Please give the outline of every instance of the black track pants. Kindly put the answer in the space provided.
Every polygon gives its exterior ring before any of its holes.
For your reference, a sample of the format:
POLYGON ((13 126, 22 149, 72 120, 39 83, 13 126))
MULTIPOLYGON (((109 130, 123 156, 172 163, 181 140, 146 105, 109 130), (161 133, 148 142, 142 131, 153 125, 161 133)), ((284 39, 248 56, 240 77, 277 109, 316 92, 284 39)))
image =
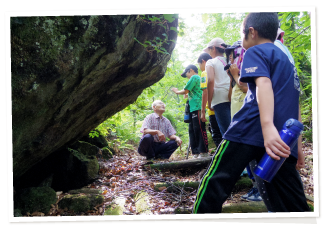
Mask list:
POLYGON ((200 111, 192 111, 194 112, 190 112, 189 135, 191 148, 193 154, 205 153, 208 152, 208 142, 206 129, 205 122, 202 122, 200 118, 200 111))
MULTIPOLYGON (((197 196, 194 204, 193 213, 220 213, 222 210, 222 205, 230 194, 241 173, 249 162, 255 158, 258 162, 265 152, 264 148, 223 140, 219 146, 211 162, 207 171, 201 181, 197 192, 197 196)), ((297 160, 291 155, 284 163, 271 183, 265 182, 266 192, 268 192, 269 201, 271 205, 272 212, 294 212, 309 211, 302 185, 299 175, 295 168, 297 160)))

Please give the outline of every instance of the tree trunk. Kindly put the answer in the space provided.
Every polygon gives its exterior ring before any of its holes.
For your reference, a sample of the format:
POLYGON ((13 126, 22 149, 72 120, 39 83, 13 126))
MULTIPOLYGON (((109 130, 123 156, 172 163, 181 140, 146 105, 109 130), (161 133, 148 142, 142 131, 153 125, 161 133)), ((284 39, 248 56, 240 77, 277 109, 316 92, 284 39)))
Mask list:
POLYGON ((209 166, 208 165, 213 157, 205 157, 203 158, 194 159, 179 161, 175 161, 167 163, 160 163, 145 165, 146 168, 156 169, 163 170, 175 169, 184 168, 189 168, 187 167, 194 168, 209 166))

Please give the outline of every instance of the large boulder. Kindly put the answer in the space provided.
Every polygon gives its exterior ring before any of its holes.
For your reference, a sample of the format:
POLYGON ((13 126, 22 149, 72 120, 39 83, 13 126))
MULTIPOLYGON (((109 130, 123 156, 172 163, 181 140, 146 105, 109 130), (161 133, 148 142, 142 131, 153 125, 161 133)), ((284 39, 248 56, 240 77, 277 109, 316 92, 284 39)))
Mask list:
POLYGON ((160 80, 164 76, 170 56, 174 48, 177 35, 175 29, 178 23, 176 14, 173 19, 168 15, 161 21, 163 15, 157 15, 152 22, 145 16, 127 15, 118 15, 114 16, 71 16, 49 17, 11 17, 11 58, 12 92, 13 166, 14 186, 32 168, 39 168, 46 172, 46 168, 37 167, 38 163, 43 162, 51 155, 56 155, 68 145, 83 137, 105 120, 128 105, 134 102, 144 89, 160 80), (139 43, 146 43, 145 47, 139 43), (162 42, 162 47, 157 43, 162 42))
POLYGON ((87 212, 88 210, 92 210, 96 207, 95 206, 99 205, 104 202, 104 197, 101 193, 103 192, 99 190, 89 189, 82 189, 78 190, 74 190, 68 192, 71 193, 58 202, 58 206, 61 210, 66 208, 71 211, 77 212, 78 213, 83 212, 87 212))
POLYGON ((48 187, 29 187, 31 188, 22 189, 18 194, 16 199, 15 200, 15 216, 21 216, 21 214, 19 215, 20 210, 22 214, 25 215, 28 213, 39 212, 46 214, 48 213, 50 209, 52 204, 55 204, 57 200, 56 193, 52 188, 48 187))

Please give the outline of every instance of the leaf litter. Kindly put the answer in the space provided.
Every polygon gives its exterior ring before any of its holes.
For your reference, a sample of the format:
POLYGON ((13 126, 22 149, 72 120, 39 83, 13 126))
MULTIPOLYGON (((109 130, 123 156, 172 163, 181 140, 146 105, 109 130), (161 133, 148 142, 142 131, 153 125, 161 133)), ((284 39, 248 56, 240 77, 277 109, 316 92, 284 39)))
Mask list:
MULTIPOLYGON (((144 191, 147 195, 148 199, 146 199, 148 208, 153 215, 174 214, 177 208, 191 213, 195 199, 197 190, 195 189, 189 190, 173 184, 175 182, 199 181, 202 174, 202 169, 180 169, 164 171, 160 171, 156 169, 148 169, 143 166, 148 162, 145 157, 138 155, 135 149, 125 149, 124 154, 120 153, 109 160, 98 158, 100 168, 98 178, 92 183, 87 186, 89 188, 100 189, 104 198, 104 202, 93 209, 86 212, 76 213, 73 211, 59 209, 57 203, 69 193, 58 192, 58 201, 52 207, 47 216, 51 216, 104 215, 106 208, 113 204, 116 198, 124 198, 125 200, 123 215, 139 215, 145 211, 140 212, 136 211, 136 194, 144 191), (157 183, 165 183, 173 187, 172 192, 168 191, 167 187, 154 188, 157 183)), ((313 155, 312 144, 308 143, 303 143, 303 151, 305 155, 305 167, 299 171, 304 187, 305 194, 313 197, 314 186, 313 181, 313 155)), ((224 203, 237 203, 246 202, 239 198, 249 190, 248 188, 232 194, 224 203)), ((169 160, 155 160, 161 163, 166 163, 170 160, 186 160, 183 156, 173 155, 169 160)), ((45 216, 41 213, 35 212, 31 214, 27 216, 45 216)))

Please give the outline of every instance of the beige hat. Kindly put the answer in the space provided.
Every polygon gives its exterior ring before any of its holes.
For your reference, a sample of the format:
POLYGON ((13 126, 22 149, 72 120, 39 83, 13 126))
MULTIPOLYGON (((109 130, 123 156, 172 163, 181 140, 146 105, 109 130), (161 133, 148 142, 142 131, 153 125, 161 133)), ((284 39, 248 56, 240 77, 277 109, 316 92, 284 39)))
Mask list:
POLYGON ((225 47, 221 45, 224 43, 224 44, 226 43, 222 40, 224 39, 219 38, 215 38, 210 41, 205 49, 203 49, 203 51, 208 53, 208 48, 213 47, 218 47, 224 49, 225 49, 225 47))

